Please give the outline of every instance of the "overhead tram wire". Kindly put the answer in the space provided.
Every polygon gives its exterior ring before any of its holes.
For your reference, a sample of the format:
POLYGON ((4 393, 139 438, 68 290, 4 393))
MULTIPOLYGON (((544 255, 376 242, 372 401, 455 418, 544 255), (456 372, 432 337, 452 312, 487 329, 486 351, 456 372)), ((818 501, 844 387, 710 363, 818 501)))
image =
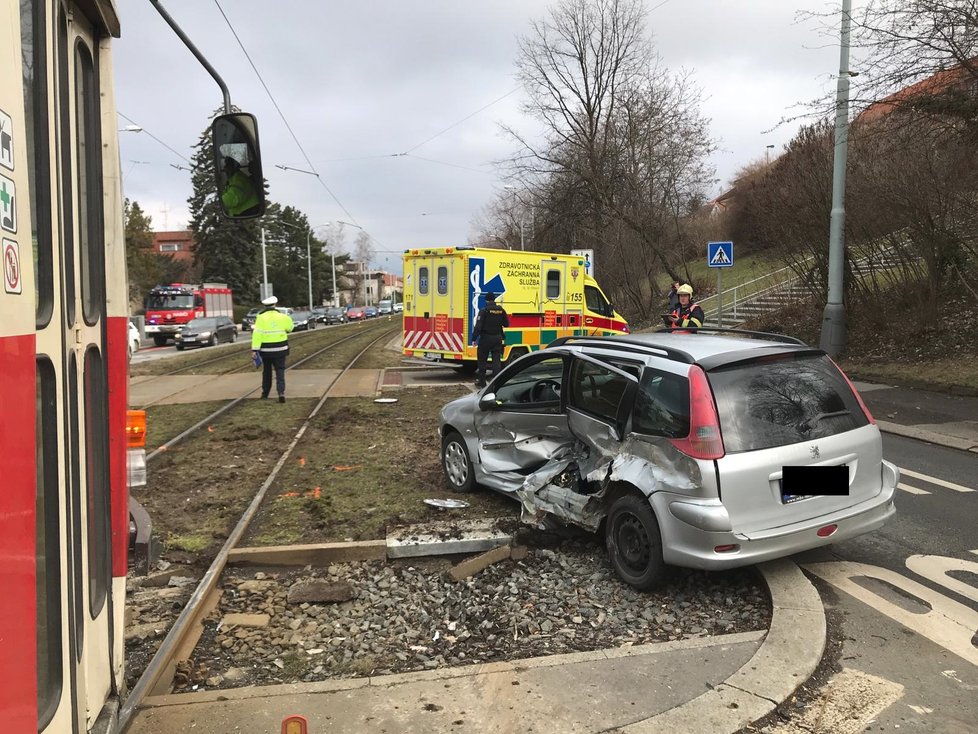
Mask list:
POLYGON ((145 134, 187 163, 192 165, 192 163, 187 157, 180 153, 172 147, 150 132, 143 126, 138 124, 133 120, 121 112, 117 110, 117 115, 131 124, 141 128, 141 132, 145 134))
POLYGON ((224 18, 228 26, 271 101, 308 165, 311 172, 338 206, 352 222, 356 223, 356 219, 342 203, 330 188, 316 169, 299 140, 263 78, 218 0, 213 0, 224 18))

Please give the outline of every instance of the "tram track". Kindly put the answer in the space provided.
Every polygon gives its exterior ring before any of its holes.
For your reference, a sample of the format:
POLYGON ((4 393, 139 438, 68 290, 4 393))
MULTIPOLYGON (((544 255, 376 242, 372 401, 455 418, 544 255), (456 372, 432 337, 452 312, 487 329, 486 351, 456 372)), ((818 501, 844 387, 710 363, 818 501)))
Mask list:
MULTIPOLYGON (((169 692, 178 659, 189 656, 196 642, 193 632, 200 622, 217 604, 219 597, 217 585, 226 566, 230 553, 244 536, 262 504, 267 493, 310 425, 326 404, 329 391, 347 373, 354 368, 359 360, 380 342, 391 337, 397 330, 380 328, 381 333, 356 354, 330 382, 268 474, 213 560, 124 703, 119 712, 119 730, 124 731, 146 696, 169 692)), ((210 415, 170 441, 171 445, 187 437, 254 393, 253 389, 210 415)), ((333 347, 364 334, 360 332, 314 352, 291 366, 295 368, 314 359, 333 347)), ((148 458, 161 452, 162 446, 148 458)))
MULTIPOLYGON (((160 455, 207 425, 253 395, 260 387, 256 386, 206 416, 188 428, 147 454, 147 462, 160 455)), ((357 332, 331 342, 307 355, 301 357, 286 368, 287 372, 299 368, 342 345, 360 338, 378 329, 388 336, 392 335, 400 329, 388 329, 384 327, 374 327, 367 330, 357 332)), ((225 372, 217 373, 203 383, 205 385, 220 379, 228 374, 243 371, 247 368, 236 368, 225 372)), ((200 365, 196 364, 160 376, 172 376, 182 371, 200 365)), ((149 403, 142 407, 151 407, 170 395, 149 403)), ((226 354, 218 359, 227 359, 226 354)), ((206 363, 214 362, 218 360, 210 360, 206 363)), ((371 342, 372 346, 379 339, 371 342)))

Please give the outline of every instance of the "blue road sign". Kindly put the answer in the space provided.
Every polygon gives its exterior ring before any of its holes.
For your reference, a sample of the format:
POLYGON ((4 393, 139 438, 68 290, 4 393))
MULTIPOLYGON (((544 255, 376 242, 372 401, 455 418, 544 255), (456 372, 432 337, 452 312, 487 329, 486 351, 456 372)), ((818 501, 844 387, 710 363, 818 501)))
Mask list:
POLYGON ((708 242, 708 248, 707 263, 709 267, 715 268, 732 267, 734 263, 734 257, 733 242, 728 241, 724 242, 708 242))

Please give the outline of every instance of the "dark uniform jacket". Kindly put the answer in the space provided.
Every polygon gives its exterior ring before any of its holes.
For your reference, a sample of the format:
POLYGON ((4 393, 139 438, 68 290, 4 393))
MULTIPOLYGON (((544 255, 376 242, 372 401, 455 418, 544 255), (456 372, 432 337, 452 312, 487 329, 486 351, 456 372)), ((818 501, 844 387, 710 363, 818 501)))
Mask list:
POLYGON ((473 342, 481 336, 503 336, 503 329, 509 327, 509 321, 508 316, 503 308, 495 302, 488 302, 479 312, 477 317, 472 336, 473 342))
POLYGON ((675 319, 673 326, 675 328, 698 327, 703 326, 705 316, 702 308, 691 300, 687 307, 678 306, 671 312, 675 319))

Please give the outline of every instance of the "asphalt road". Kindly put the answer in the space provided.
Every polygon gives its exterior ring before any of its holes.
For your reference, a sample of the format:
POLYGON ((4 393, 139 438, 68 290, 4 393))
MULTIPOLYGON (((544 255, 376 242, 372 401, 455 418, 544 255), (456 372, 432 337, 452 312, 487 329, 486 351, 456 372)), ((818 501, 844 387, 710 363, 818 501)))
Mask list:
POLYGON ((810 573, 821 579, 825 605, 841 612, 841 666, 855 671, 861 684, 830 692, 814 705, 848 705, 858 712, 849 731, 945 732, 953 734, 978 730, 978 455, 885 434, 883 455, 903 469, 902 488, 897 493, 897 515, 877 532, 795 558, 810 573))

